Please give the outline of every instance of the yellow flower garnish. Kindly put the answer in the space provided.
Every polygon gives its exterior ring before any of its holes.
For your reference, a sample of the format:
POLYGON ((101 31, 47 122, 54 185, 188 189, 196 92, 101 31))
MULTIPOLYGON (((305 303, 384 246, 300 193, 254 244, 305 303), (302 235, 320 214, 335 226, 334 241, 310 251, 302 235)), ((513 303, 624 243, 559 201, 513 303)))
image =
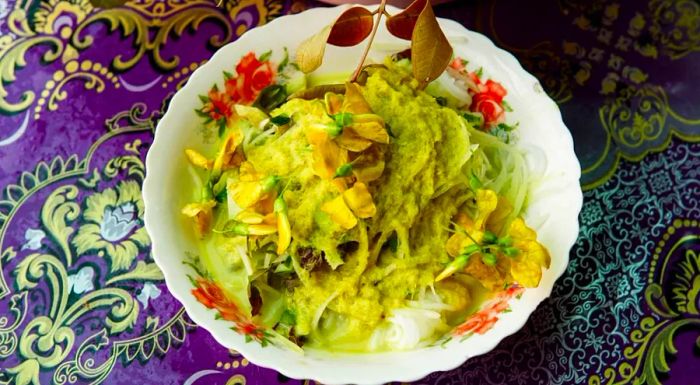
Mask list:
POLYGON ((366 185, 364 183, 358 182, 351 188, 347 190, 342 194, 346 204, 355 215, 360 218, 368 218, 374 216, 376 213, 376 207, 366 185))
POLYGON ((513 246, 517 248, 520 252, 512 259, 511 264, 510 273, 517 282, 526 287, 536 287, 540 282, 542 273, 541 267, 549 268, 551 261, 550 256, 546 248, 537 241, 537 235, 535 231, 528 227, 521 218, 517 218, 510 223, 508 234, 513 238, 513 246))
POLYGON ((327 107, 327 112, 332 115, 340 112, 343 101, 342 96, 328 91, 325 95, 325 103, 327 107))
POLYGON ((216 178, 224 171, 240 165, 244 160, 244 156, 242 152, 237 149, 242 140, 242 136, 237 134, 234 132, 229 132, 220 147, 212 167, 212 176, 216 178))
MULTIPOLYGON (((228 193, 239 207, 244 209, 249 208, 270 197, 279 179, 275 176, 271 176, 263 177, 263 175, 256 172, 253 166, 248 162, 244 162, 239 169, 239 181, 227 185, 228 193)), ((269 211, 257 210, 256 211, 265 213, 269 211)))
POLYGON ((250 224, 260 224, 264 222, 265 216, 250 209, 246 209, 237 214, 235 219, 243 223, 250 224))
POLYGON ((198 203, 191 203, 185 206, 180 212, 193 220, 195 230, 199 237, 203 237, 210 229, 213 217, 213 209, 216 205, 216 201, 212 200, 198 203))
POLYGON ((185 153, 187 158, 191 164, 197 167, 202 168, 207 170, 211 169, 213 162, 200 153, 195 150, 187 148, 189 149, 185 149, 185 153))
POLYGON ((322 204, 321 210, 329 215, 334 222, 346 229, 351 229, 357 225, 358 220, 346 203, 342 195, 339 195, 335 198, 322 204))
POLYGON ((373 145, 365 151, 352 160, 353 167, 352 168, 352 172, 359 182, 367 183, 379 179, 384 171, 385 165, 380 147, 377 145, 373 145))
POLYGON ((277 222, 278 243, 277 244, 277 254, 280 255, 286 251, 291 242, 291 229, 287 211, 287 205, 282 195, 281 195, 274 201, 274 212, 276 216, 277 222))
POLYGON ((348 112, 354 114, 359 114, 372 113, 371 109, 368 103, 362 95, 359 85, 355 83, 346 82, 346 91, 342 106, 342 112, 348 112))
POLYGON ((342 165, 348 163, 348 157, 347 150, 341 148, 335 143, 327 132, 317 129, 310 129, 306 131, 307 140, 313 146, 313 167, 314 173, 323 179, 333 179, 336 169, 342 165))
POLYGON ((494 191, 486 189, 477 189, 476 194, 476 213, 473 219, 463 213, 456 215, 454 220, 460 229, 448 239, 445 247, 448 254, 455 258, 437 278, 443 279, 462 269, 482 283, 487 288, 495 290, 501 287, 508 273, 513 280, 526 287, 537 287, 541 278, 541 267, 549 268, 550 260, 548 252, 537 240, 537 233, 528 227, 522 218, 516 218, 508 225, 506 222, 512 211, 512 206, 506 198, 498 196, 494 191), (495 234, 502 234, 506 225, 508 229, 506 236, 500 238, 495 234))

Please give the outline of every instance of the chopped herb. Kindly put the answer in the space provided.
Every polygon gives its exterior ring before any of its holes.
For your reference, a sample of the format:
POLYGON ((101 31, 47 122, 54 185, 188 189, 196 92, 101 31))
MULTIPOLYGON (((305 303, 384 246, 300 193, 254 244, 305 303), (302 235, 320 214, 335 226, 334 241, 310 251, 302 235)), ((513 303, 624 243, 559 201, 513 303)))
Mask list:
POLYGON ((399 243, 398 237, 397 236, 395 232, 387 239, 387 240, 385 244, 394 253, 396 253, 398 249, 399 243))
POLYGON ((503 313, 509 313, 513 311, 509 308, 511 307, 507 308, 504 310, 503 309, 503 313))
POLYGON ((470 188, 474 191, 475 191, 483 187, 483 184, 477 176, 472 172, 469 182, 470 188))
POLYGON ((496 235, 493 232, 486 230, 483 235, 483 241, 488 244, 495 244, 498 239, 496 235))
POLYGON ((283 85, 274 84, 264 88, 260 93, 257 98, 253 104, 253 106, 257 107, 264 110, 264 111, 268 112, 284 103, 288 95, 286 89, 283 85))
POLYGON ((199 99, 204 103, 208 103, 209 102, 209 98, 207 96, 203 95, 198 95, 199 99))
POLYGON ((350 113, 342 112, 344 113, 339 113, 332 115, 333 118, 335 122, 335 124, 341 127, 346 127, 352 124, 353 118, 352 114, 350 113))
POLYGON ((512 245, 512 237, 508 236, 504 236, 506 237, 499 238, 499 239, 497 242, 498 245, 502 247, 508 247, 512 245))
POLYGON ((224 76, 226 80, 228 80, 232 78, 233 78, 233 74, 232 73, 227 71, 223 71, 224 76))
POLYGON ((480 80, 483 75, 483 67, 479 67, 479 68, 476 72, 477 79, 478 77, 480 80))
POLYGON ((497 259, 495 255, 491 253, 483 253, 482 256, 482 262, 487 265, 490 266, 495 266, 497 262, 497 259))
POLYGON ((205 118, 210 118, 209 114, 199 109, 196 109, 195 112, 196 112, 198 116, 205 118))
POLYGON ((510 132, 514 130, 519 126, 519 122, 513 125, 509 125, 505 123, 499 123, 497 126, 497 128, 506 132, 510 132))
POLYGON ((462 117, 468 122, 473 124, 474 126, 479 127, 483 126, 484 120, 483 122, 483 117, 481 114, 477 114, 468 112, 462 112, 462 117))
POLYGON ((258 60, 262 62, 269 60, 272 54, 272 50, 268 50, 259 56, 258 60))
POLYGON ((338 167, 335 172, 334 177, 334 178, 345 177, 349 176, 351 173, 353 168, 351 163, 347 163, 338 167))
POLYGON ((466 67, 468 64, 469 63, 468 60, 462 59, 460 59, 462 66, 466 67))
POLYGON ((505 110, 505 111, 509 112, 513 112, 513 110, 509 103, 505 100, 502 100, 502 105, 505 110))
POLYGON ((387 129, 388 135, 392 138, 396 138, 396 136, 393 132, 390 125, 387 122, 385 125, 386 131, 387 129))
POLYGON ((510 246, 508 247, 503 248, 503 253, 507 256, 512 258, 516 256, 520 253, 520 250, 519 249, 515 247, 510 246))
POLYGON ((285 114, 281 114, 270 118, 270 122, 278 126, 282 126, 287 124, 292 120, 289 116, 285 114))
POLYGON ((286 309, 282 314, 279 321, 280 324, 292 326, 296 324, 296 313, 291 309, 286 309))
POLYGON ((215 199, 218 203, 222 203, 226 201, 227 199, 227 190, 228 189, 224 188, 217 194, 216 193, 215 199))
MULTIPOLYGON (((253 340, 250 334, 246 334, 245 337, 245 341, 246 343, 250 343, 253 340)), ((234 328, 231 329, 235 330, 234 328)))
POLYGON ((439 96, 435 98, 436 102, 441 106, 446 106, 447 104, 447 99, 445 97, 439 96))

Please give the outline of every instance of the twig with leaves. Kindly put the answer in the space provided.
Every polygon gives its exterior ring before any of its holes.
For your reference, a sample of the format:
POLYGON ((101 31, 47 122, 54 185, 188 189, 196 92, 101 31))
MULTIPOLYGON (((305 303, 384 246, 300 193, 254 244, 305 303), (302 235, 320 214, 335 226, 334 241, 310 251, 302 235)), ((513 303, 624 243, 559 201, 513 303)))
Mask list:
POLYGON ((306 40, 298 47, 296 61, 304 73, 311 73, 322 65, 326 44, 342 47, 355 46, 369 37, 369 41, 350 80, 355 81, 361 72, 375 37, 382 16, 386 16, 386 26, 388 31, 398 38, 411 41, 411 58, 413 75, 419 82, 422 88, 442 74, 449 64, 453 51, 436 18, 429 0, 416 0, 400 13, 391 16, 386 10, 386 0, 382 0, 381 4, 374 11, 358 6, 351 7, 341 13, 336 20, 306 40))

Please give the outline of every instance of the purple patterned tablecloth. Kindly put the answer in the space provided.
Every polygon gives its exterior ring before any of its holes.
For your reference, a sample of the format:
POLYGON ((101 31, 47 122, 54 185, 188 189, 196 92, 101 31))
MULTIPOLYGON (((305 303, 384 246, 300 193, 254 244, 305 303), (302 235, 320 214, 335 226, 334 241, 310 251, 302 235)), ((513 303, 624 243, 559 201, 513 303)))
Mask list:
MULTIPOLYGON (((206 331, 194 325, 168 291, 149 251, 150 241, 144 229, 140 188, 145 172, 144 161, 157 122, 172 95, 217 48, 273 18, 321 4, 306 1, 238 0, 221 2, 202 0, 136 0, 112 9, 96 8, 87 0, 0 0, 0 384, 216 384, 306 384, 253 365, 241 356, 218 345, 206 331)), ((514 53, 560 105, 583 168, 584 205, 580 217, 582 228, 567 271, 555 286, 551 299, 542 304, 521 331, 503 341, 492 353, 470 360, 455 371, 432 374, 418 384, 700 384, 700 143, 700 3, 691 0, 609 1, 568 0, 496 1, 457 1, 436 7, 437 15, 453 18, 491 37, 498 45, 514 53)))

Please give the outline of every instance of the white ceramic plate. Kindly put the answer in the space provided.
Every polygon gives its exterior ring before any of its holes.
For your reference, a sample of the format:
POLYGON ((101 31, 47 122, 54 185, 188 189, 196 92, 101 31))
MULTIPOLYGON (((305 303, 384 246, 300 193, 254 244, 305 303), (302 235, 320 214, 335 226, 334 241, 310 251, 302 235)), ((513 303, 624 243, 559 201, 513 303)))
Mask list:
MULTIPOLYGON (((211 144, 205 143, 200 132, 201 120, 193 111, 202 105, 197 95, 205 95, 214 83, 223 89, 222 70, 231 71, 242 55, 252 51, 259 54, 273 49, 272 60, 281 60, 283 46, 293 51, 299 43, 334 19, 343 7, 313 9, 297 15, 285 16, 246 33, 238 40, 223 47, 204 65, 194 72, 188 82, 173 98, 167 112, 158 125, 154 141, 147 158, 147 177, 144 183, 145 223, 153 244, 153 257, 163 271, 168 288, 182 303, 193 320, 206 329, 224 346, 239 351, 254 364, 274 369, 289 377, 300 379, 313 379, 325 384, 377 384, 393 381, 415 381, 433 372, 456 368, 470 358, 490 351, 504 338, 520 329, 540 302, 549 296, 555 281, 566 269, 569 251, 578 235, 578 216, 582 203, 582 194, 579 185, 580 167, 574 152, 572 139, 556 105, 543 91, 537 80, 523 69, 512 55, 498 48, 483 35, 467 30, 456 22, 442 19, 440 24, 454 47, 455 54, 470 61, 470 66, 483 66, 485 76, 501 82, 508 91, 507 99, 515 111, 507 114, 508 123, 519 122, 520 138, 517 145, 525 150, 531 172, 541 180, 530 194, 530 203, 525 216, 528 223, 537 230, 539 240, 551 251, 552 267, 545 271, 539 288, 526 290, 520 299, 510 301, 511 312, 499 314, 497 324, 484 334, 474 334, 466 340, 453 339, 445 344, 412 351, 368 354, 342 354, 308 350, 304 355, 273 346, 263 347, 254 341, 247 343, 243 337, 232 330, 230 322, 215 319, 215 313, 197 301, 191 292, 193 287, 187 277, 193 271, 183 263, 196 248, 189 224, 183 220, 180 210, 187 202, 183 181, 191 180, 183 152, 186 147, 205 148, 211 144)), ((328 47, 324 64, 317 73, 351 71, 365 44, 351 48, 328 47)), ((391 36, 382 23, 371 55, 378 60, 389 53, 408 47, 408 43, 391 36)), ((391 13, 397 12, 397 8, 388 8, 391 13)))

